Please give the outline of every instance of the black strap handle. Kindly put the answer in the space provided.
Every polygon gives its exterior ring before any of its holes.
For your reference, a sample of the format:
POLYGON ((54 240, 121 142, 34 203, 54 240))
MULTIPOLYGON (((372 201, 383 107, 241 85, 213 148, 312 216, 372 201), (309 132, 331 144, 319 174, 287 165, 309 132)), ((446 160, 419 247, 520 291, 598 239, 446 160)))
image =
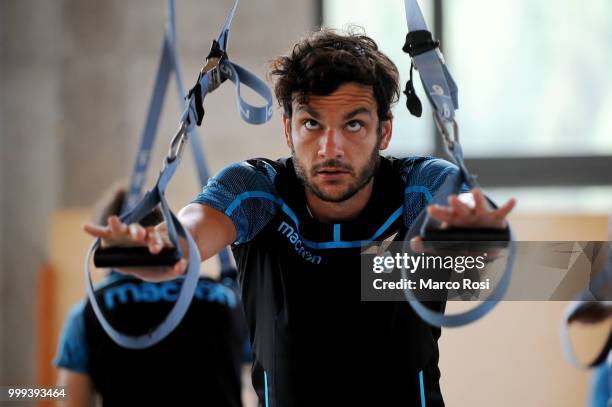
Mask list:
POLYGON ((454 227, 449 229, 429 228, 425 228, 422 236, 425 241, 430 241, 453 242, 459 241, 470 242, 506 242, 510 240, 510 235, 509 230, 507 227, 503 229, 497 228, 460 228, 454 227))
POLYGON ((175 248, 165 248, 158 254, 152 254, 147 247, 110 247, 106 248, 100 248, 95 251, 94 256, 94 263, 97 268, 116 268, 139 267, 160 267, 171 266, 177 263, 181 259, 181 255, 175 248))

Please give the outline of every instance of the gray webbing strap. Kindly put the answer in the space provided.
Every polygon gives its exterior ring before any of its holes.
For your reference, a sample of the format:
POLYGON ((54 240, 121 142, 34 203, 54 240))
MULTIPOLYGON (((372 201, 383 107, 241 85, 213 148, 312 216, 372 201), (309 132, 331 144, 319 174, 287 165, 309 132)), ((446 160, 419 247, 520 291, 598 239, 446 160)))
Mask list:
MULTIPOLYGON (((91 246, 86 259, 85 269, 88 295, 96 315, 107 334, 118 344, 127 348, 139 349, 149 347, 157 343, 171 333, 181 321, 189 306, 196 288, 200 266, 200 258, 198 249, 190 234, 181 224, 169 208, 165 199, 165 190, 179 163, 184 145, 190 135, 195 134, 191 138, 201 183, 205 183, 208 176, 204 158, 198 143, 195 126, 202 122, 203 114, 202 104, 206 95, 218 87, 224 80, 229 79, 235 84, 238 108, 242 119, 252 124, 261 124, 270 119, 272 112, 272 98, 271 91, 264 82, 243 68, 227 60, 226 50, 229 28, 238 3, 236 0, 226 19, 217 43, 222 45, 223 58, 215 56, 207 58, 207 64, 200 74, 194 92, 190 92, 188 102, 184 103, 184 109, 179 130, 172 140, 170 150, 155 186, 138 202, 144 180, 170 74, 174 70, 180 93, 183 88, 174 40, 174 0, 168 0, 168 26, 164 40, 161 59, 137 158, 126 202, 127 207, 131 209, 119 218, 125 223, 134 223, 139 221, 158 205, 166 222, 169 238, 175 249, 178 257, 183 257, 180 246, 180 237, 186 239, 189 250, 188 268, 177 301, 170 312, 161 324, 145 335, 137 336, 128 336, 114 329, 105 318, 96 300, 90 270, 91 255, 101 246, 98 238, 91 246), (253 106, 244 101, 239 94, 241 84, 251 88, 265 100, 265 106, 253 106)), ((222 263, 229 264, 229 255, 226 250, 221 256, 222 263)))
MULTIPOLYGON (((469 171, 464 162, 462 149, 459 140, 459 132, 455 117, 455 111, 458 107, 458 88, 446 66, 444 59, 437 42, 433 40, 422 13, 417 0, 404 0, 408 32, 404 51, 410 54, 413 63, 419 72, 422 84, 432 107, 436 126, 443 137, 447 148, 459 168, 459 174, 449 176, 433 197, 432 203, 446 204, 448 195, 459 193, 462 185, 467 184, 471 189, 479 187, 477 180, 469 171)), ((404 290, 405 297, 418 315, 431 325, 453 327, 465 325, 475 321, 490 312, 503 296, 509 285, 516 253, 516 246, 513 232, 508 225, 510 238, 508 259, 503 277, 488 298, 471 310, 455 315, 446 315, 431 310, 423 305, 410 290, 404 290)), ((413 238, 424 233, 429 224, 434 222, 424 210, 413 223, 404 238, 405 246, 413 238)))

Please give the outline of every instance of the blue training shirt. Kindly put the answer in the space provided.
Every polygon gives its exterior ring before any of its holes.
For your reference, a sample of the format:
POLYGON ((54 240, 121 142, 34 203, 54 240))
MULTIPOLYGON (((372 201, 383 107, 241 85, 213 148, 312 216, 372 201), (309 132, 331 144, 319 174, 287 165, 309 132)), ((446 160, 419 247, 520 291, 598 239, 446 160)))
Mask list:
MULTIPOLYGON (((306 205, 304 188, 297 176, 291 159, 272 160, 254 159, 228 166, 212 178, 193 202, 209 206, 227 215, 235 226, 237 234, 232 248, 236 261, 254 359, 252 378, 262 406, 271 407, 327 405, 444 406, 439 384, 438 353, 437 342, 441 331, 423 322, 406 302, 360 302, 360 257, 362 244, 367 241, 384 240, 396 235, 400 240, 448 176, 459 171, 457 167, 446 161, 429 157, 409 157, 404 159, 382 158, 374 180, 372 195, 364 210, 353 220, 335 223, 321 223, 311 216, 306 205)), ((442 302, 431 305, 436 311, 445 308, 442 302)))

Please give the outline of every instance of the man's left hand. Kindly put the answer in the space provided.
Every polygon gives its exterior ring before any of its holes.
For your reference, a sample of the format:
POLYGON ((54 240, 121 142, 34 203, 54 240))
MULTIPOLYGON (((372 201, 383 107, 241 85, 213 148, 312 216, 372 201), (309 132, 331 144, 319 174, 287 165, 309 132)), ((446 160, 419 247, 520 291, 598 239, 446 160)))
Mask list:
POLYGON ((507 216, 515 206, 516 202, 514 198, 509 199, 504 205, 496 209, 491 208, 482 192, 479 188, 475 188, 469 193, 458 195, 452 195, 448 197, 449 206, 443 206, 435 204, 427 207, 429 215, 441 222, 441 228, 444 229, 455 227, 466 227, 503 228, 507 227, 507 216))

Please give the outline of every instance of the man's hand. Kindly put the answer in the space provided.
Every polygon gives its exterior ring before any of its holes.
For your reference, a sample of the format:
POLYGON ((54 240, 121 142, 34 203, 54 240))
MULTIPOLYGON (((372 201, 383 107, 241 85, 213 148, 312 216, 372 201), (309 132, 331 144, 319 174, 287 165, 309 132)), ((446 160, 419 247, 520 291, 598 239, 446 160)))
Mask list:
MULTIPOLYGON (((458 195, 452 195, 448 197, 449 206, 443 206, 434 204, 427 207, 428 214, 432 217, 441 222, 440 229, 448 229, 453 227, 492 228, 503 228, 507 227, 507 222, 506 217, 515 206, 516 200, 512 198, 498 209, 492 209, 488 203, 482 192, 479 188, 475 188, 469 193, 458 195)), ((417 236, 410 241, 411 249, 416 252, 426 252, 423 243, 423 237, 417 236)), ((494 259, 497 254, 497 250, 489 249, 489 260, 494 259)))
MULTIPOLYGON (((159 254, 163 248, 171 248, 173 247, 168 237, 166 224, 162 223, 154 227, 144 227, 138 224, 132 224, 128 225, 121 222, 117 216, 112 216, 108 218, 108 226, 100 226, 89 224, 83 226, 84 231, 96 238, 101 238, 101 247, 120 246, 125 247, 146 246, 152 254, 159 254)), ((181 259, 172 267, 131 268, 123 268, 118 270, 119 272, 136 276, 144 280, 156 282, 173 279, 181 275, 185 272, 187 265, 187 259, 181 259)))
MULTIPOLYGON (((197 245, 201 261, 208 259, 236 240, 236 230, 231 219, 223 213, 208 206, 192 203, 181 209, 177 216, 184 228, 192 237, 197 245)), ((169 240, 166 225, 162 223, 154 227, 145 228, 137 224, 127 225, 121 222, 117 216, 111 216, 108 220, 108 226, 84 225, 83 229, 91 236, 102 239, 102 246, 140 246, 147 247, 152 254, 159 254, 163 248, 172 246, 169 240)), ((157 282, 173 279, 185 273, 188 263, 184 257, 171 267, 123 268, 118 271, 124 274, 130 274, 147 281, 157 282)), ((185 240, 181 239, 180 243, 183 255, 188 255, 189 249, 185 240)))
POLYGON ((514 207, 516 202, 514 198, 509 199, 505 204, 497 209, 491 209, 481 190, 476 188, 471 191, 471 194, 453 195, 448 197, 449 206, 431 205, 427 208, 429 215, 442 223, 440 227, 443 229, 454 227, 493 228, 505 228, 507 225, 506 217, 514 207))

